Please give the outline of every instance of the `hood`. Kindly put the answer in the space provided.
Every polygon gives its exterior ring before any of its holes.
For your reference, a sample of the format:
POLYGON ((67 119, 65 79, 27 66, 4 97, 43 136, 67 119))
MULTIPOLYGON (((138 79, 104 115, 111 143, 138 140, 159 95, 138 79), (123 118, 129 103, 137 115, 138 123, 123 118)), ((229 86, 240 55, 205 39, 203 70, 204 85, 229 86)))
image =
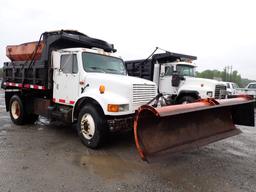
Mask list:
POLYGON ((122 75, 113 74, 99 73, 87 73, 87 78, 94 79, 96 80, 94 81, 99 81, 103 83, 106 82, 108 82, 108 84, 115 83, 125 85, 140 84, 155 85, 155 83, 151 81, 140 78, 130 76, 122 75))
POLYGON ((202 78, 192 77, 185 76, 186 81, 190 82, 201 83, 212 84, 216 85, 218 84, 225 85, 225 83, 223 83, 223 82, 211 79, 202 78))
POLYGON ((87 73, 85 77, 85 80, 89 85, 88 89, 91 89, 98 90, 100 85, 104 85, 106 90, 106 93, 117 94, 125 98, 129 98, 132 99, 133 85, 135 84, 140 85, 144 85, 147 87, 151 87, 149 88, 153 90, 152 91, 156 89, 156 85, 154 82, 139 78, 123 75, 110 74, 100 73, 87 73))

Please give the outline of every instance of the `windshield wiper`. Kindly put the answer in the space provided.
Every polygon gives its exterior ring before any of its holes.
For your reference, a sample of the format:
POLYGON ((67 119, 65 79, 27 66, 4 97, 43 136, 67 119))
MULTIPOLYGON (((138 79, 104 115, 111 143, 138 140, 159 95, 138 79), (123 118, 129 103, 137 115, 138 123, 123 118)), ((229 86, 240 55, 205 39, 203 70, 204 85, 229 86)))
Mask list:
POLYGON ((86 69, 88 69, 92 72, 99 72, 106 73, 104 70, 98 67, 89 67, 86 69), (90 70, 91 69, 93 70, 90 70))
POLYGON ((114 69, 110 69, 108 68, 104 70, 112 71, 119 72, 119 70, 114 69))
POLYGON ((114 69, 110 69, 109 68, 105 69, 105 70, 113 72, 116 74, 125 74, 125 72, 123 71, 118 70, 114 69))

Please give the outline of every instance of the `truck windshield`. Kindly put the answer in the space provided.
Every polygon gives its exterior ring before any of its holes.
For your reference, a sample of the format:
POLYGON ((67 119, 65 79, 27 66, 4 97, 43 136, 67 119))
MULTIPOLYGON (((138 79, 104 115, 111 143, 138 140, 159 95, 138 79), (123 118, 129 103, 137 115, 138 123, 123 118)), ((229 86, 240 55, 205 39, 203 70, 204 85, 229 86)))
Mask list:
POLYGON ((114 57, 108 56, 92 53, 85 52, 83 53, 82 54, 83 66, 85 71, 87 72, 91 72, 108 73, 115 74, 126 75, 127 73, 123 62, 121 59, 114 57))
POLYGON ((195 77, 195 68, 194 66, 184 65, 177 65, 176 68, 177 72, 181 75, 184 76, 188 76, 195 77))
POLYGON ((234 89, 239 88, 239 86, 235 83, 232 84, 232 85, 234 89))

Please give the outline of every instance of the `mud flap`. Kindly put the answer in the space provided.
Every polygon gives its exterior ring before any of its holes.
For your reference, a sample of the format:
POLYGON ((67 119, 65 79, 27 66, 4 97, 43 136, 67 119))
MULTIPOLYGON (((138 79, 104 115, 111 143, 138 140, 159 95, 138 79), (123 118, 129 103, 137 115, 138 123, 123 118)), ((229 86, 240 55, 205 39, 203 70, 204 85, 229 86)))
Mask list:
POLYGON ((158 108, 154 108, 148 105, 145 105, 139 108, 134 123, 134 133, 136 146, 140 155, 143 160, 148 160, 153 157, 166 153, 171 153, 183 151, 192 148, 203 146, 216 141, 239 134, 241 131, 235 127, 235 124, 250 126, 254 126, 254 111, 253 102, 249 98, 244 96, 244 97, 222 100, 207 99, 188 104, 167 106, 158 108))

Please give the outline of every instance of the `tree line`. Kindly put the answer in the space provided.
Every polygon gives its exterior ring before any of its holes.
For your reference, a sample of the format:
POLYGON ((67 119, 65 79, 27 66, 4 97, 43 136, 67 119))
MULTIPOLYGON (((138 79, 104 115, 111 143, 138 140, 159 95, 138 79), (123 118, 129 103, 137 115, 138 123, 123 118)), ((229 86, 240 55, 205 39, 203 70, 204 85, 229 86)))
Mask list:
POLYGON ((244 87, 249 83, 253 81, 253 80, 248 79, 244 78, 242 78, 240 74, 239 74, 237 70, 235 70, 231 72, 227 71, 225 67, 223 71, 215 70, 205 70, 201 72, 197 72, 196 75, 197 77, 210 79, 214 79, 222 81, 231 82, 233 82, 239 85, 239 87, 244 87))

